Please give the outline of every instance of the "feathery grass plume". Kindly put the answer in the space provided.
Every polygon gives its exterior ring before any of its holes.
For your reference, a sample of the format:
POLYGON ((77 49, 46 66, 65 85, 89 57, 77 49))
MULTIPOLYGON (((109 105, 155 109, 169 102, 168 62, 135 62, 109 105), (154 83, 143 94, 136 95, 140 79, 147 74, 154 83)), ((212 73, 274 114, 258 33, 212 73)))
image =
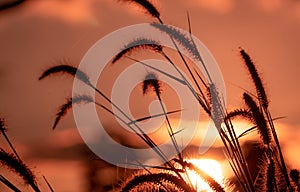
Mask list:
POLYGON ((299 170, 295 169, 292 169, 290 172, 290 177, 291 179, 297 187, 297 191, 300 192, 300 181, 299 183, 300 175, 299 177, 300 173, 299 175, 299 170))
POLYGON ((35 180, 35 177, 30 169, 20 160, 13 154, 12 154, 5 152, 1 147, 0 150, 0 161, 3 166, 6 166, 11 170, 16 173, 23 178, 24 182, 32 187, 36 192, 40 192, 35 180))
POLYGON ((275 164, 273 159, 271 157, 270 160, 267 171, 267 179, 266 186, 267 190, 265 191, 269 192, 273 192, 276 186, 275 170, 275 164))
POLYGON ((263 154, 263 158, 259 159, 260 160, 258 164, 258 171, 255 179, 253 184, 254 184, 255 191, 266 191, 266 183, 267 177, 266 179, 268 164, 268 159, 265 158, 268 158, 264 155, 263 154))
POLYGON ((279 155, 280 160, 282 169, 281 170, 283 174, 288 190, 288 191, 292 192, 293 190, 290 181, 282 152, 280 145, 272 118, 268 108, 269 101, 268 101, 266 93, 261 79, 254 64, 251 59, 249 55, 241 48, 240 49, 240 53, 246 65, 251 76, 253 82, 255 86, 257 95, 259 102, 259 103, 262 107, 262 109, 265 114, 272 133, 273 137, 278 149, 279 155))
POLYGON ((206 111, 209 116, 211 115, 212 103, 211 91, 208 85, 206 88, 205 86, 205 90, 204 94, 202 91, 202 97, 204 101, 204 106, 201 107, 206 111))
POLYGON ((148 0, 122 0, 122 1, 135 3, 136 4, 140 6, 145 9, 146 13, 157 19, 160 23, 163 23, 161 19, 160 18, 160 14, 156 7, 148 0))
POLYGON ((6 122, 5 124, 5 119, 4 118, 0 118, 0 130, 1 132, 5 132, 7 129, 6 122))
POLYGON ((298 170, 296 169, 292 169, 290 172, 290 176, 293 182, 297 184, 298 186, 299 182, 299 177, 300 179, 299 175, 300 175, 298 170))
POLYGON ((222 128, 221 127, 221 124, 225 118, 224 107, 221 101, 222 101, 218 91, 215 85, 216 84, 211 83, 207 86, 209 86, 210 94, 210 98, 212 105, 211 116, 214 121, 215 124, 218 129, 222 128))
MULTIPOLYGON (((75 67, 63 63, 63 64, 52 67, 46 70, 39 78, 39 80, 41 80, 48 76, 53 75, 59 73, 66 73, 71 75, 72 76, 77 78, 82 81, 88 85, 91 85, 89 78, 85 73, 75 67)), ((61 62, 65 62, 67 61, 63 61, 61 62)))
POLYGON ((137 175, 130 179, 121 190, 121 192, 128 192, 137 188, 137 192, 138 190, 139 192, 138 187, 143 186, 143 187, 147 185, 147 184, 151 186, 160 183, 167 183, 171 184, 172 188, 167 190, 173 191, 175 189, 186 192, 196 192, 193 188, 188 185, 185 181, 169 173, 150 173, 152 174, 147 174, 137 175))
POLYGON ((60 107, 58 112, 57 112, 55 121, 52 128, 54 130, 61 119, 67 112, 72 106, 73 104, 86 103, 84 104, 94 102, 93 98, 89 97, 91 96, 84 95, 80 95, 72 98, 68 98, 66 103, 64 104, 60 107))
POLYGON ((251 121, 253 121, 253 117, 250 111, 249 110, 241 109, 236 109, 230 112, 226 115, 225 119, 233 119, 237 117, 240 117, 245 118, 251 121))
POLYGON ((255 65, 248 54, 246 52, 244 49, 240 48, 240 53, 247 67, 252 79, 255 86, 258 98, 263 107, 267 108, 269 103, 267 97, 262 81, 258 72, 255 65))
POLYGON ((275 176, 277 184, 276 187, 277 187, 276 190, 281 192, 282 191, 289 191, 293 192, 297 191, 293 189, 295 189, 294 186, 291 185, 293 183, 290 183, 290 187, 287 183, 284 175, 284 174, 282 170, 282 167, 281 167, 279 159, 277 158, 278 159, 274 159, 275 169, 275 176))
POLYGON ((290 181, 282 152, 279 141, 277 135, 272 119, 270 112, 269 113, 268 107, 269 101, 268 101, 262 81, 258 73, 256 68, 249 55, 241 48, 240 53, 247 67, 255 86, 260 105, 263 107, 263 111, 265 112, 273 137, 278 149, 281 165, 282 169, 281 169, 284 176, 285 182, 289 191, 292 192, 293 190, 290 181))
POLYGON ((200 62, 203 67, 208 78, 209 83, 212 83, 212 80, 210 74, 207 69, 203 60, 192 38, 192 36, 189 37, 190 34, 186 34, 185 32, 178 29, 173 26, 155 23, 151 23, 152 26, 169 35, 173 43, 177 50, 177 51, 185 65, 193 79, 196 85, 198 86, 198 82, 195 79, 194 75, 191 70, 189 65, 177 45, 177 43, 183 47, 190 55, 191 57, 200 62))
POLYGON ((200 169, 193 164, 188 162, 187 161, 186 165, 189 169, 199 175, 210 187, 212 189, 216 192, 225 192, 225 189, 216 181, 209 175, 205 172, 200 169))
POLYGON ((152 26, 167 34, 171 37, 189 53, 195 59, 199 61, 202 61, 202 59, 197 49, 190 38, 184 33, 172 26, 155 23, 151 23, 152 26))
POLYGON ((154 92, 158 95, 162 94, 161 93, 161 83, 158 79, 157 75, 154 73, 148 73, 146 76, 144 81, 143 82, 143 94, 145 94, 150 90, 148 89, 153 88, 154 92))
POLYGON ((266 154, 264 154, 259 157, 261 157, 258 162, 258 170, 259 170, 256 176, 255 182, 254 183, 255 187, 255 191, 261 191, 272 192, 274 191, 278 192, 279 190, 279 185, 278 172, 280 168, 276 162, 274 161, 273 157, 269 158, 266 154))
POLYGON ((264 144, 269 145, 271 142, 271 132, 265 119, 262 113, 256 103, 250 95, 246 93, 244 93, 243 96, 243 98, 245 102, 252 114, 253 118, 253 120, 257 126, 258 130, 259 133, 262 139, 264 144))
POLYGON ((159 42, 149 39, 143 38, 139 38, 125 45, 117 55, 113 58, 112 63, 114 63, 116 62, 124 56, 129 54, 133 51, 139 49, 147 49, 152 50, 152 51, 161 53, 163 48, 162 47, 159 43, 159 42))

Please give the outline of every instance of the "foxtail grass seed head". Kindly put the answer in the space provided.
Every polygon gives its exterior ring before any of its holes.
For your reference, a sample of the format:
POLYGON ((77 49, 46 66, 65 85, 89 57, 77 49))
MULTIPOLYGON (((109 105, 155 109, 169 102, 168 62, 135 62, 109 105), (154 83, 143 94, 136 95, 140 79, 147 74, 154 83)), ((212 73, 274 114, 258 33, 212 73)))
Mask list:
POLYGON ((60 107, 58 112, 57 112, 55 121, 53 126, 52 129, 55 129, 62 117, 64 117, 69 109, 71 108, 73 104, 86 103, 90 103, 94 102, 93 98, 89 97, 91 96, 84 95, 80 95, 72 98, 68 98, 66 103, 64 104, 60 107))
POLYGON ((151 50, 155 52, 161 53, 163 48, 162 47, 159 43, 159 42, 149 39, 143 38, 139 38, 125 45, 117 55, 113 58, 112 63, 114 63, 116 62, 126 55, 128 55, 134 51, 136 50, 143 49, 151 50))
POLYGON ((4 118, 0 118, 0 131, 6 131, 7 129, 6 122, 5 124, 5 119, 4 118))
POLYGON ((59 73, 66 73, 72 76, 77 78, 83 82, 89 85, 91 85, 89 78, 85 73, 75 67, 65 64, 61 64, 63 65, 58 65, 50 68, 45 71, 39 78, 39 80, 41 80, 51 75, 53 75, 59 73))
POLYGON ((133 190, 136 189, 136 191, 141 191, 147 187, 148 191, 153 191, 153 187, 158 186, 164 186, 165 189, 163 191, 167 190, 168 191, 181 191, 192 192, 196 192, 194 189, 183 180, 176 176, 170 173, 149 173, 147 174, 137 175, 132 178, 124 184, 123 189, 122 187, 121 192, 128 192, 133 190))
POLYGON ((269 103, 265 90, 265 89, 262 82, 260 75, 259 75, 255 65, 250 57, 246 52, 244 49, 240 48, 240 53, 243 59, 246 66, 247 67, 250 74, 253 82, 255 86, 258 98, 260 102, 263 106, 263 107, 267 108, 269 103))
POLYGON ((249 110, 241 109, 235 109, 235 110, 230 112, 226 115, 225 119, 233 119, 239 117, 241 117, 251 121, 253 120, 253 117, 250 111, 249 110))
POLYGON ((158 95, 162 94, 161 93, 161 83, 158 79, 157 75, 154 73, 148 73, 145 78, 143 82, 143 94, 147 94, 150 88, 153 88, 153 91, 158 95))
POLYGON ((273 192, 274 190, 274 188, 276 184, 275 169, 275 165, 273 159, 271 159, 268 166, 267 173, 267 182, 266 184, 267 192, 273 192))
POLYGON ((293 182, 297 185, 299 185, 299 181, 300 175, 299 177, 300 173, 299 175, 299 170, 295 169, 292 169, 290 172, 290 176, 293 182))
POLYGON ((200 55, 191 38, 186 34, 182 32, 175 28, 176 27, 161 24, 155 23, 150 24, 154 27, 167 34, 171 37, 189 53, 192 57, 198 61, 202 61, 202 59, 200 55))
POLYGON ((156 7, 149 1, 147 0, 123 0, 121 1, 127 2, 131 2, 136 4, 142 7, 146 12, 146 13, 159 20, 160 23, 162 23, 161 19, 160 18, 160 14, 156 7))
POLYGON ((13 154, 8 153, 2 149, 0 149, 0 160, 1 164, 7 167, 11 170, 16 173, 23 178, 24 182, 29 185, 37 192, 39 192, 40 191, 37 186, 36 184, 35 177, 30 169, 21 161, 13 154))
POLYGON ((250 95, 246 93, 244 93, 243 96, 243 98, 249 110, 252 114, 253 118, 253 120, 258 129, 257 129, 262 139, 264 144, 270 144, 271 142, 271 132, 269 127, 268 126, 267 122, 264 117, 256 103, 250 95))

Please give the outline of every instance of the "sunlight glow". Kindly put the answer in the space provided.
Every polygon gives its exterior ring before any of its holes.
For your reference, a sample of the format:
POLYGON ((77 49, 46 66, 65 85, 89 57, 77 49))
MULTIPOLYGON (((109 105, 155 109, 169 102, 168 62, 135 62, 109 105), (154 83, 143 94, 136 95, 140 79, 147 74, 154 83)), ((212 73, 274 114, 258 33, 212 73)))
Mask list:
MULTIPOLYGON (((191 163, 192 163, 203 171, 207 173, 209 175, 216 181, 223 186, 223 182, 224 178, 222 174, 222 169, 220 164, 218 161, 211 159, 191 159, 187 161, 191 163)), ((192 184, 197 190, 198 191, 212 191, 207 183, 206 183, 200 178, 201 177, 194 172, 189 170, 188 171, 188 175, 192 184)))

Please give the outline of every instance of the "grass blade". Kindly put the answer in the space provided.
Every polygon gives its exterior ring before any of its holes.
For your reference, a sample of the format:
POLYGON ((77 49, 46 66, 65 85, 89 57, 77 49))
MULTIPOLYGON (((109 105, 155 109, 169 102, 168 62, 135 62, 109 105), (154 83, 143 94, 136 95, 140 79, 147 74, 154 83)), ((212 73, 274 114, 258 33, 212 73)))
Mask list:
POLYGON ((94 102, 94 101, 90 96, 84 95, 80 95, 82 96, 77 96, 72 98, 68 98, 66 103, 64 104, 60 107, 58 112, 57 112, 55 121, 52 128, 54 130, 61 119, 61 118, 65 116, 67 112, 72 106, 73 104, 86 103, 84 104, 94 102))
MULTIPOLYGON (((143 117, 127 123, 130 125, 141 121, 147 120, 149 119, 158 117, 166 115, 163 113, 161 113, 159 114, 154 115, 150 116, 152 115, 144 117, 143 117)), ((181 110, 174 110, 176 111, 171 111, 165 113, 167 114, 171 114, 183 111, 181 110)))
POLYGON ((54 192, 54 190, 51 185, 48 181, 44 175, 43 178, 51 192, 54 192))
POLYGON ((6 166, 14 172, 21 176, 26 184, 30 185, 35 192, 41 192, 36 184, 35 177, 30 169, 21 161, 15 156, 6 152, 2 149, 0 147, 0 161, 2 165, 6 166))
POLYGON ((21 190, 20 190, 13 184, 3 176, 0 174, 0 181, 9 188, 13 191, 16 192, 21 192, 21 190))

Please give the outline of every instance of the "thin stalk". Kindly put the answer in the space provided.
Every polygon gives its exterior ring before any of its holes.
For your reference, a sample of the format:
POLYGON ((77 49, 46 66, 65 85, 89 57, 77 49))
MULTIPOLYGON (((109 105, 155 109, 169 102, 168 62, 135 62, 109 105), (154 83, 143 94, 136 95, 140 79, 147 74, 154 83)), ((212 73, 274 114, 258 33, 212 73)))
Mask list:
POLYGON ((0 180, 2 183, 13 191, 16 192, 21 192, 21 190, 20 190, 13 184, 2 175, 0 173, 0 180))
MULTIPOLYGON (((149 116, 140 118, 130 122, 128 122, 128 124, 132 124, 135 123, 149 119, 158 117, 166 115, 163 113, 161 113, 159 114, 154 115, 150 116, 152 115, 149 116)), ((165 114, 171 114, 183 111, 181 110, 177 110, 173 111, 170 111, 165 114)))
POLYGON ((271 114, 269 112, 267 108, 263 107, 265 113, 271 129, 274 140, 278 149, 280 161, 281 161, 281 165, 283 174, 288 188, 290 192, 294 192, 293 191, 288 174, 286 166, 282 152, 275 128, 274 124, 272 120, 271 114))
POLYGON ((14 154, 17 158, 20 162, 21 160, 21 159, 14 147, 10 141, 9 138, 5 132, 5 130, 1 129, 1 132, 7 142, 12 150, 14 154))
POLYGON ((48 187, 51 192, 54 192, 54 190, 51 185, 48 181, 44 175, 43 178, 46 183, 48 187))
POLYGON ((139 131, 141 131, 142 134, 138 133, 135 129, 119 116, 114 113, 109 109, 106 107, 102 105, 99 106, 101 107, 110 113, 117 118, 122 122, 125 124, 136 134, 158 154, 166 163, 171 169, 171 170, 175 172, 177 176, 183 179, 177 170, 167 159, 164 154, 151 138, 145 133, 144 132, 144 131, 135 124, 133 124, 137 127, 138 127, 139 131))

